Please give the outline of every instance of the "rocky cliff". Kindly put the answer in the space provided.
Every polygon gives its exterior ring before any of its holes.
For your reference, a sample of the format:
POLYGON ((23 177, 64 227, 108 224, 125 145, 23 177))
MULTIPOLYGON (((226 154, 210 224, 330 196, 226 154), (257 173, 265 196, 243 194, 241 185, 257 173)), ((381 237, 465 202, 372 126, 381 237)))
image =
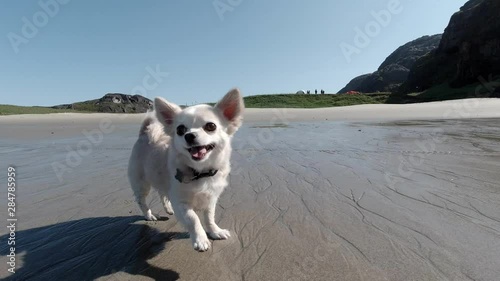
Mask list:
POLYGON ((411 68, 418 59, 437 48, 441 39, 441 35, 426 36, 422 37, 408 43, 400 47, 390 55, 386 59, 374 73, 359 76, 350 81, 339 93, 344 93, 350 91, 356 91, 369 93, 378 91, 383 92, 393 91, 401 85, 407 78, 411 68))
POLYGON ((399 94, 419 92, 440 84, 447 83, 452 87, 459 87, 479 82, 481 77, 486 80, 500 74, 500 21, 498 17, 500 10, 500 0, 470 0, 459 11, 453 15, 443 35, 438 48, 429 54, 418 60, 411 69, 407 81, 400 87, 399 94))
POLYGON ((94 112, 117 113, 143 113, 147 111, 153 107, 153 102, 147 98, 139 95, 128 95, 116 93, 109 93, 99 99, 92 100, 70 104, 61 105, 55 106, 52 108, 63 109, 72 109, 76 110, 94 112))

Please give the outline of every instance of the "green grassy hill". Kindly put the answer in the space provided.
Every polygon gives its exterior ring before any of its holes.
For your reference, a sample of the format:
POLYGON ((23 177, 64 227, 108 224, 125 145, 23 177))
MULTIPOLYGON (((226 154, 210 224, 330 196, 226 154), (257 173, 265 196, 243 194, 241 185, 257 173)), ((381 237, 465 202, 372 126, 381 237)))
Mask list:
MULTIPOLYGON (((317 108, 328 107, 345 106, 361 104, 372 104, 385 103, 390 93, 375 93, 373 94, 368 94, 350 95, 342 94, 308 95, 286 94, 263 95, 249 96, 244 98, 246 108, 317 108)), ((0 105, 0 115, 27 114, 41 114, 52 113, 75 112, 102 112, 100 107, 107 106, 108 103, 103 103, 98 106, 88 103, 83 102, 73 104, 73 109, 63 108, 59 109, 47 107, 31 106, 33 107, 8 105, 0 105)))
POLYGON ((285 94, 263 95, 250 96, 244 98, 246 108, 317 108, 328 107, 345 106, 363 104, 374 104, 385 103, 390 93, 376 93, 372 94, 361 94, 357 95, 337 94, 312 95, 294 94, 285 94))
POLYGON ((44 114, 53 113, 76 112, 85 112, 83 111, 77 111, 69 109, 56 109, 48 107, 34 106, 24 106, 6 105, 0 104, 0 115, 6 115, 29 114, 44 114))
POLYGON ((430 88, 422 92, 405 94, 403 93, 393 93, 387 100, 388 103, 418 103, 458 99, 477 98, 500 98, 500 79, 467 85, 463 87, 455 88, 451 87, 448 82, 430 88))

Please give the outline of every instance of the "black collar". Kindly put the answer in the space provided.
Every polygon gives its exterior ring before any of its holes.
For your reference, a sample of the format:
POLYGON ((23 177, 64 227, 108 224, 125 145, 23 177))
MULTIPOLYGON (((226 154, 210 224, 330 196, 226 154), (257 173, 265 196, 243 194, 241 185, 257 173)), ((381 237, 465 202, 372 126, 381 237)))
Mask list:
POLYGON ((181 170, 177 169, 175 177, 180 183, 187 183, 198 180, 199 179, 207 177, 211 177, 217 174, 218 170, 211 169, 206 172, 200 172, 190 167, 188 167, 192 175, 190 175, 181 171, 181 170))

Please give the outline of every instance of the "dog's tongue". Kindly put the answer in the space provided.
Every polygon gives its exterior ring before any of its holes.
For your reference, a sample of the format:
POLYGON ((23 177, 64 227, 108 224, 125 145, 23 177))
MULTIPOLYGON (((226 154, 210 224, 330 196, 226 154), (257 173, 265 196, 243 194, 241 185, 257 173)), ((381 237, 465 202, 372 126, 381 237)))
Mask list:
POLYGON ((207 149, 204 147, 195 147, 197 148, 193 148, 191 152, 192 157, 199 159, 203 158, 207 152, 207 149))

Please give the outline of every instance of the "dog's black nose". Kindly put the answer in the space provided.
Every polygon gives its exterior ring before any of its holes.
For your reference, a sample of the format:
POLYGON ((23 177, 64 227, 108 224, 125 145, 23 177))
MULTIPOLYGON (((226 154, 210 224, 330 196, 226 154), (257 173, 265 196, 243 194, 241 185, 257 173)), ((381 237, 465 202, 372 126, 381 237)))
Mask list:
POLYGON ((196 135, 192 133, 189 133, 184 136, 184 137, 187 143, 189 144, 193 144, 195 142, 196 136, 196 135))

